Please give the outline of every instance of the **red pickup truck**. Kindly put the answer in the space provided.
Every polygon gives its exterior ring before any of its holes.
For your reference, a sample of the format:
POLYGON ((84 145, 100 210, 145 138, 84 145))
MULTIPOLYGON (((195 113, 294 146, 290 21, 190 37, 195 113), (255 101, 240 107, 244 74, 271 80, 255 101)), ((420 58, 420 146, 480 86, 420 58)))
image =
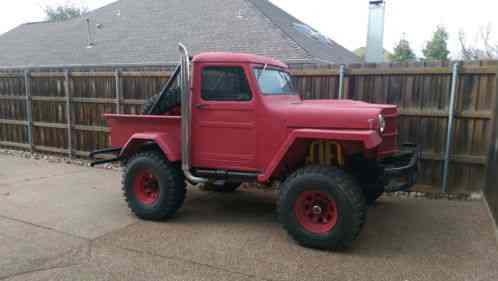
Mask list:
POLYGON ((181 206, 186 196, 186 183, 208 185, 213 189, 221 191, 233 191, 243 182, 255 182, 266 184, 276 181, 281 182, 278 206, 279 219, 290 235, 301 244, 310 247, 335 250, 347 248, 358 235, 366 217, 366 205, 376 200, 382 193, 409 189, 416 181, 419 152, 416 146, 411 144, 398 146, 396 120, 398 113, 396 106, 374 104, 350 100, 303 100, 295 90, 286 65, 280 61, 256 55, 231 53, 204 53, 190 58, 185 47, 180 44, 182 55, 181 62, 160 94, 152 97, 145 105, 144 115, 105 115, 111 130, 110 140, 112 148, 93 152, 92 156, 109 153, 115 154, 114 158, 94 162, 98 164, 121 160, 123 167, 123 190, 130 208, 140 218, 154 220, 170 218, 181 206))

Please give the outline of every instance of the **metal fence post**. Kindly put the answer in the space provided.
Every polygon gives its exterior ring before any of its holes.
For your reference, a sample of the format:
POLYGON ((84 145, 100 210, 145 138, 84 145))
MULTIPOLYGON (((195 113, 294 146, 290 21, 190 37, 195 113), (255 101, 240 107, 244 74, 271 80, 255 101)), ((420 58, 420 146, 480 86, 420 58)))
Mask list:
POLYGON ((67 131, 68 153, 68 158, 72 158, 73 154, 72 139, 72 131, 71 110, 71 104, 70 83, 70 73, 68 69, 67 68, 64 72, 64 85, 66 101, 66 113, 67 131))
POLYGON ((120 75, 121 73, 119 69, 116 69, 114 72, 115 83, 116 97, 115 95, 116 103, 116 112, 117 114, 121 114, 122 112, 121 105, 122 107, 122 96, 121 77, 120 75))
POLYGON ((338 97, 339 99, 343 99, 344 97, 344 80, 346 72, 346 66, 343 64, 340 65, 339 74, 339 88, 338 97))
POLYGON ((448 173, 452 142, 453 132, 454 115, 457 86, 459 70, 459 63, 457 62, 453 64, 452 77, 449 108, 448 119, 447 137, 444 158, 443 173, 442 192, 448 192, 448 173))
POLYGON ((34 151, 33 130, 32 106, 31 87, 31 83, 30 79, 31 75, 29 70, 27 68, 24 72, 25 92, 26 104, 27 122, 28 142, 30 147, 30 151, 32 152, 34 151))

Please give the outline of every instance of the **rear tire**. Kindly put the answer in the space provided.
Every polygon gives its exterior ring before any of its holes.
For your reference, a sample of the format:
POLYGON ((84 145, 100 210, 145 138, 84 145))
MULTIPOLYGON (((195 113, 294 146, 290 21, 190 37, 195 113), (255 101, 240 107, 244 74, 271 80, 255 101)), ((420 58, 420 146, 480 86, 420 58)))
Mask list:
POLYGON ((170 111, 174 108, 180 105, 180 91, 177 89, 170 89, 166 94, 161 102, 151 114, 149 112, 159 98, 161 94, 154 95, 147 99, 144 105, 143 110, 143 116, 148 114, 155 115, 162 114, 170 111))
POLYGON ((366 216, 365 198, 360 187, 350 175, 337 168, 325 166, 308 166, 298 170, 285 180, 280 191, 278 212, 280 221, 288 233, 300 244, 307 247, 331 250, 341 250, 349 247, 359 234, 366 216))
POLYGON ((128 161, 123 173, 122 184, 124 195, 130 209, 137 217, 147 220, 163 220, 172 217, 182 205, 185 199, 186 193, 186 184, 183 174, 180 169, 168 161, 160 152, 154 151, 144 151, 133 155, 128 161))

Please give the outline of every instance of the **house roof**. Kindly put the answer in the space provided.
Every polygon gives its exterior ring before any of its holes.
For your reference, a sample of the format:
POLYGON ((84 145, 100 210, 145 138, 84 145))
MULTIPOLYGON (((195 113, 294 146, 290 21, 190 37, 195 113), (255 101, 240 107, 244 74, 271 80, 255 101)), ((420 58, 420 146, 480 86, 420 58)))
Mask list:
POLYGON ((91 12, 84 17, 76 18, 62 22, 45 22, 24 24, 0 36, 0 67, 29 67, 65 65, 136 64, 163 63, 176 63, 178 59, 177 43, 182 42, 187 46, 192 54, 215 51, 242 52, 268 56, 290 63, 310 62, 349 63, 359 62, 359 58, 352 53, 277 7, 266 0, 140 0, 121 0, 91 12), (87 17, 90 21, 90 37, 95 46, 88 48, 88 30, 87 17))

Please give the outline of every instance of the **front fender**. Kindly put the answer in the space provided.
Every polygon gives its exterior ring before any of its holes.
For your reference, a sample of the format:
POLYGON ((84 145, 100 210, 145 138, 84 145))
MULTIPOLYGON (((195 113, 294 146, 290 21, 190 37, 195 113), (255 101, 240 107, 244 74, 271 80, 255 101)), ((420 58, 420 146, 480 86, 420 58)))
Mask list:
POLYGON ((290 133, 279 150, 264 170, 264 173, 258 176, 258 181, 263 182, 267 181, 271 176, 294 142, 299 139, 316 139, 323 140, 346 141, 353 141, 362 143, 365 149, 369 150, 374 148, 381 144, 382 140, 376 130, 338 130, 316 129, 296 129, 290 133))
POLYGON ((162 151, 170 162, 175 162, 181 160, 181 144, 178 138, 165 133, 134 133, 129 139, 125 145, 120 152, 120 156, 125 158, 130 155, 140 150, 140 147, 147 143, 153 142, 153 143, 157 144, 162 151))

